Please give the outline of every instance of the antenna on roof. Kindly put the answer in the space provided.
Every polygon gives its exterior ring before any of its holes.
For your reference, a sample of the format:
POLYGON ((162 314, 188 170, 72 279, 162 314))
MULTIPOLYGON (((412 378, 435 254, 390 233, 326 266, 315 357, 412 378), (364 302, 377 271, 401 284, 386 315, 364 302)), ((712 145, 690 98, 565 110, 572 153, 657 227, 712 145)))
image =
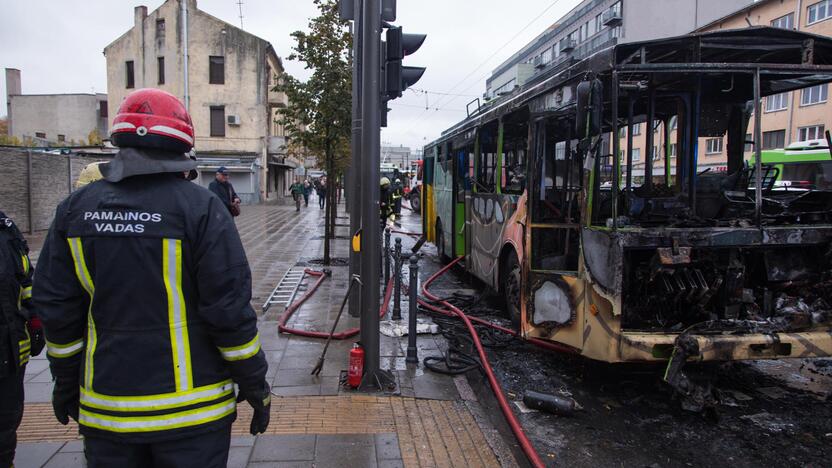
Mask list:
POLYGON ((243 28, 243 15, 242 8, 243 2, 242 0, 238 0, 237 2, 239 10, 239 15, 241 27, 242 30, 243 28))

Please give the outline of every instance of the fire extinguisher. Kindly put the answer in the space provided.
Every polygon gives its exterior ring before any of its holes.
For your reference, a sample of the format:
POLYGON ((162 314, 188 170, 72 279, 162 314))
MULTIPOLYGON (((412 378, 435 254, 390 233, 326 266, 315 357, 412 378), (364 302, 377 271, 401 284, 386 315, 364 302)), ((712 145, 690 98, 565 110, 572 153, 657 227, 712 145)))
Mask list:
POLYGON ((357 388, 360 384, 363 376, 364 356, 364 350, 358 343, 354 343, 353 348, 349 351, 348 385, 352 388, 357 388))

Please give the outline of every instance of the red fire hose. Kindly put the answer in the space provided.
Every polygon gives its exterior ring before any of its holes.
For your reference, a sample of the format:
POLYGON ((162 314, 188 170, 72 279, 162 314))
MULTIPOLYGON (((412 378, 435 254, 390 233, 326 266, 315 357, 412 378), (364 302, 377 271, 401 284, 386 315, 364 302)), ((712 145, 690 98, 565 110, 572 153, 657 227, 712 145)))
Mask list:
MULTIPOLYGON (((304 273, 318 278, 316 282, 304 293, 304 295, 290 305, 279 319, 278 330, 280 332, 312 338, 318 338, 325 339, 330 337, 329 333, 303 330, 296 329, 285 326, 293 314, 301 305, 313 295, 322 282, 326 279, 326 275, 320 271, 306 269, 304 273)), ((384 298, 380 308, 380 318, 386 314, 393 291, 393 279, 392 277, 386 286, 384 298)), ((352 337, 356 335, 360 332, 360 328, 351 328, 331 335, 333 340, 344 340, 352 337)))
MULTIPOLYGON (((490 323, 481 319, 468 317, 464 312, 448 302, 439 298, 428 291, 429 285, 464 257, 459 257, 433 275, 425 282, 422 288, 422 292, 425 297, 444 306, 446 310, 440 308, 419 299, 419 304, 433 311, 447 315, 454 315, 463 321, 472 337, 486 375, 500 407, 508 423, 532 466, 537 467, 543 467, 544 465, 511 409, 505 396, 492 370, 477 333, 472 324, 472 320, 516 336, 517 332, 490 323)), ((538 340, 545 344, 543 340, 538 340)))

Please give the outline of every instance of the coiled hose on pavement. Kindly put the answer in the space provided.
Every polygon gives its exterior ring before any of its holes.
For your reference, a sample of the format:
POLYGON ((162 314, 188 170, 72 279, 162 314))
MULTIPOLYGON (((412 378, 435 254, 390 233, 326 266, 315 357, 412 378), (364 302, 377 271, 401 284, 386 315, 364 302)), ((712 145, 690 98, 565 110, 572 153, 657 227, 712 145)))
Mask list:
MULTIPOLYGON (((296 329, 288 327, 287 323, 291 317, 299 308, 302 304, 312 296, 327 276, 324 272, 309 269, 305 269, 305 274, 318 278, 314 284, 296 301, 289 305, 282 315, 279 320, 278 327, 278 332, 313 338, 326 339, 330 337, 330 333, 296 329)), ((386 314, 393 291, 393 278, 386 284, 384 298, 381 304, 379 313, 381 318, 386 314)), ((336 333, 332 333, 331 339, 338 340, 343 340, 348 339, 356 335, 360 332, 360 328, 352 328, 336 333)))

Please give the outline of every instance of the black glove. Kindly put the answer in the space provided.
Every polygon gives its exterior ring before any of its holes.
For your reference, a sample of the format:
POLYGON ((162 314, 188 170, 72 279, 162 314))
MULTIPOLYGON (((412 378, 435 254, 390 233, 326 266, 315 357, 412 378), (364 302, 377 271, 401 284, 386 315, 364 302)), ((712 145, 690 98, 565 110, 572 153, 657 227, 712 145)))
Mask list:
POLYGON ((268 426, 270 421, 271 393, 270 385, 264 380, 261 388, 253 389, 240 389, 237 399, 237 402, 247 401, 253 408, 253 414, 249 432, 253 435, 264 433, 268 426))
POLYGON ((64 380, 60 379, 55 382, 52 399, 53 410, 58 421, 63 425, 68 424, 70 417, 77 421, 79 417, 79 409, 80 387, 78 382, 70 379, 64 380))
POLYGON ((42 326, 39 319, 33 318, 27 323, 27 327, 30 338, 30 345, 31 347, 30 352, 31 356, 38 356, 42 351, 45 345, 45 338, 42 326))

